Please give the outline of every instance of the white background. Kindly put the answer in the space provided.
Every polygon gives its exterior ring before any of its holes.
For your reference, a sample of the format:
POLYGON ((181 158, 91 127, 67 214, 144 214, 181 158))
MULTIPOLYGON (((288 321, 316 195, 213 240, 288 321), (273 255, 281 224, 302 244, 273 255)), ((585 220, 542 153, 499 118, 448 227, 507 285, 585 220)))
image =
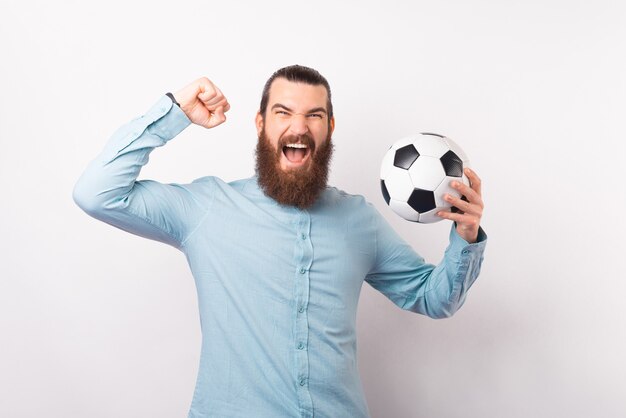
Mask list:
POLYGON ((407 134, 426 131, 448 135, 464 148, 484 183, 485 212, 482 224, 490 237, 482 272, 462 309, 451 319, 434 320, 403 311, 365 284, 358 313, 358 359, 370 410, 374 417, 626 417, 626 325, 624 254, 624 117, 626 109, 626 12, 620 2, 555 1, 402 2, 390 1, 241 2, 5 2, 0 5, 0 235, 0 416, 9 418, 186 417, 195 381, 201 343, 194 285, 183 255, 170 247, 133 236, 87 217, 71 200, 72 185, 117 127, 144 113, 164 92, 175 91, 204 74, 220 86, 232 105, 226 124, 209 131, 193 125, 164 147, 154 151, 141 177, 167 182, 186 182, 205 175, 217 175, 228 181, 253 175, 255 136, 253 119, 265 80, 279 67, 297 63, 317 68, 331 82, 337 121, 331 183, 351 193, 365 195, 426 260, 438 263, 447 244, 449 222, 421 226, 403 221, 386 207, 378 187, 379 163, 390 144, 407 134))

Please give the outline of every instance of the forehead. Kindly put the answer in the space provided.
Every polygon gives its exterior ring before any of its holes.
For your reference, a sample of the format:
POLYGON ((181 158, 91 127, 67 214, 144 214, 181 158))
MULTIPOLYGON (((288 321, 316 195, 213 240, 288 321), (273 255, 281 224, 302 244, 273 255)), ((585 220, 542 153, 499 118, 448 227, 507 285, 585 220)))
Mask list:
POLYGON ((311 108, 320 107, 326 108, 327 100, 327 93, 326 88, 322 85, 313 85, 297 82, 292 82, 282 78, 277 78, 272 83, 269 93, 268 107, 270 108, 274 104, 279 103, 293 109, 305 111, 311 108))

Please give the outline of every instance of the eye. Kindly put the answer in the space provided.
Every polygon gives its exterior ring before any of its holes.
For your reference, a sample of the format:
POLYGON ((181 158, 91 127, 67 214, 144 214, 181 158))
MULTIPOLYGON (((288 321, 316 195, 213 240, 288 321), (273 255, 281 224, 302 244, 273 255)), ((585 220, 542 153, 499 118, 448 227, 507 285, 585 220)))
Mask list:
POLYGON ((323 115, 319 113, 315 113, 307 115, 309 117, 321 119, 323 118, 323 115))
POLYGON ((288 115, 288 112, 282 110, 278 110, 274 112, 277 114, 284 115, 288 115))

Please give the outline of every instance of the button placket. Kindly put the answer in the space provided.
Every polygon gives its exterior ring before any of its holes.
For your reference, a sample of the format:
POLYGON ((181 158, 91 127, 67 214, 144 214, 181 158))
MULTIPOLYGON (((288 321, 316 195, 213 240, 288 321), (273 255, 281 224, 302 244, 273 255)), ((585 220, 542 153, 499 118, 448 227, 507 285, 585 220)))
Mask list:
POLYGON ((295 315, 295 327, 294 344, 296 365, 295 375, 298 400, 300 407, 305 411, 312 411, 312 400, 307 384, 309 376, 309 360, 307 347, 309 330, 307 306, 309 300, 310 272, 313 256, 313 250, 310 238, 310 226, 311 222, 310 215, 307 210, 299 211, 295 225, 295 236, 296 272, 294 285, 297 311, 295 315))

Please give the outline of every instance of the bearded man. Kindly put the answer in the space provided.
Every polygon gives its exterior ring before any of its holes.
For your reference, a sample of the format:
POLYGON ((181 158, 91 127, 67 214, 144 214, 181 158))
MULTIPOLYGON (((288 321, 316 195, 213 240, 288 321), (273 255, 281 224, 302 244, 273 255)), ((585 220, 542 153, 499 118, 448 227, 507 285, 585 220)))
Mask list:
POLYGON ((402 309, 436 318, 447 318, 461 307, 480 270, 487 238, 479 224, 483 208, 478 175, 466 170, 471 186, 455 185, 467 200, 448 198, 461 212, 441 212, 441 217, 453 220, 449 246, 440 265, 429 264, 395 233, 374 207, 363 198, 326 185, 333 147, 331 137, 335 125, 330 88, 325 78, 311 68, 296 65, 279 69, 266 83, 255 122, 258 135, 255 176, 227 183, 215 176, 203 177, 189 184, 164 184, 150 180, 136 180, 152 149, 164 145, 192 123, 211 129, 225 121, 230 105, 221 91, 207 78, 198 79, 176 93, 164 95, 145 115, 130 122, 115 132, 100 155, 88 167, 74 188, 74 201, 91 216, 132 233, 172 245, 186 255, 197 287, 202 333, 201 361, 188 417, 370 417, 357 367, 356 312, 361 288, 364 280, 402 309))

